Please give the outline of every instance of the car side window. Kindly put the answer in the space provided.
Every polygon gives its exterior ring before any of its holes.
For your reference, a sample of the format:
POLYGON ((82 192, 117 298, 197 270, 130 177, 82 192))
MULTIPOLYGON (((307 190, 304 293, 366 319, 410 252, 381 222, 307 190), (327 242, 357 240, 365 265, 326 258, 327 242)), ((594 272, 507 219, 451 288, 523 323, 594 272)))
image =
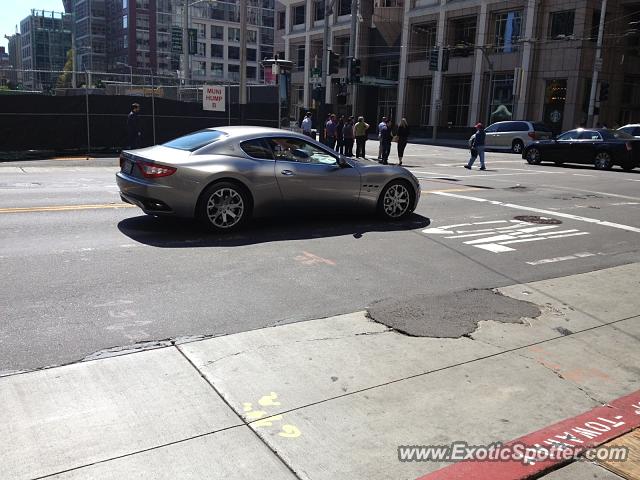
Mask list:
POLYGON ((263 138, 259 138, 257 139, 249 140, 241 143, 241 147, 244 152, 248 155, 253 158, 260 159, 273 160, 274 158, 273 151, 269 146, 263 138))
POLYGON ((629 134, 636 136, 640 136, 640 127, 635 127, 634 131, 632 131, 634 132, 629 134))
POLYGON ((337 165, 337 159, 326 151, 316 146, 301 139, 288 137, 272 137, 267 140, 272 150, 276 160, 315 164, 337 165))
POLYGON ((500 124, 498 127, 498 132, 509 132, 514 131, 513 127, 513 123, 515 122, 507 122, 500 124))
POLYGON ((529 131, 529 126, 527 123, 523 122, 514 122, 513 121, 514 125, 513 131, 529 131))
POLYGON ((583 140, 589 140, 591 141, 602 140, 602 139, 599 133, 595 131, 590 131, 586 130, 581 132, 578 138, 578 139, 583 140))
POLYGON ((494 124, 492 125, 491 125, 485 129, 485 133, 494 133, 498 131, 498 125, 494 124))
POLYGON ((579 133, 576 129, 571 131, 565 132, 565 133, 557 137, 557 140, 562 141, 572 140, 576 140, 578 137, 579 133))

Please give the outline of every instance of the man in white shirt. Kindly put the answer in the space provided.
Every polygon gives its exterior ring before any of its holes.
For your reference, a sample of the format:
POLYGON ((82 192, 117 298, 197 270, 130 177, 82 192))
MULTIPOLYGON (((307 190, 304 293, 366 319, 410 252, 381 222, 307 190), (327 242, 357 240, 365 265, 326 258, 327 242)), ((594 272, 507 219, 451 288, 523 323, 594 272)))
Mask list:
POLYGON ((310 137, 312 137, 312 116, 311 112, 307 112, 305 117, 302 121, 301 124, 301 128, 304 134, 310 137))

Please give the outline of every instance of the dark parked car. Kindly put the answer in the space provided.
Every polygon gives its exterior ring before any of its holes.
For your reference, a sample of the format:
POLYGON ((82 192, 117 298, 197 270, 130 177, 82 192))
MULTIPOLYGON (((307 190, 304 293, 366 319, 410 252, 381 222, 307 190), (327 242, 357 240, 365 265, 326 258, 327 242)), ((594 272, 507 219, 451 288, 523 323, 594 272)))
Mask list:
POLYGON ((615 165, 619 165, 625 170, 629 171, 640 165, 640 140, 622 131, 603 129, 576 129, 563 133, 554 139, 548 140, 536 141, 526 146, 521 156, 530 164, 539 164, 543 162, 553 162, 557 164, 570 163, 593 164, 596 169, 606 170, 610 169, 615 165))

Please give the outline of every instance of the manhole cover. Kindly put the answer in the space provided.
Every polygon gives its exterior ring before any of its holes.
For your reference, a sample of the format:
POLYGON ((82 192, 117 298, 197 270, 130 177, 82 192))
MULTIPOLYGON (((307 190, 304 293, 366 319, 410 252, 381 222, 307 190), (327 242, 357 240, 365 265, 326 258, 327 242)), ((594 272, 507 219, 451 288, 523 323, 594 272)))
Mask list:
POLYGON ((557 225, 562 223, 562 221, 553 218, 536 216, 517 216, 513 219, 520 221, 535 224, 553 225, 557 225))

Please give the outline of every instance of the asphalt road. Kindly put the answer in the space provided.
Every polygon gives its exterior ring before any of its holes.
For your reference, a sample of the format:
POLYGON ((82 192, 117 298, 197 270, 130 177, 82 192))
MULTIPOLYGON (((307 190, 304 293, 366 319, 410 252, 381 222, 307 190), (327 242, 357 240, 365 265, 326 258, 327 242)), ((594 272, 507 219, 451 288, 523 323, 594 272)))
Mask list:
MULTIPOLYGON (((573 274, 640 261, 640 170, 600 172, 588 167, 528 166, 519 156, 503 153, 487 153, 487 171, 465 171, 466 150, 409 144, 403 161, 421 180, 424 193, 415 215, 403 222, 389 225, 370 217, 352 218, 274 219, 255 222, 238 234, 226 236, 204 234, 187 222, 155 219, 121 203, 115 186, 116 159, 36 161, 0 164, 0 258, 2 285, 0 292, 0 373, 79 361, 94 352, 113 347, 186 336, 219 335, 361 310, 380 300, 436 297, 476 288, 489 288, 573 274), (524 216, 544 217, 542 223, 531 223, 524 216)), ((617 285, 602 285, 602 296, 617 285)), ((378 147, 369 141, 369 152, 372 156, 378 147)))

